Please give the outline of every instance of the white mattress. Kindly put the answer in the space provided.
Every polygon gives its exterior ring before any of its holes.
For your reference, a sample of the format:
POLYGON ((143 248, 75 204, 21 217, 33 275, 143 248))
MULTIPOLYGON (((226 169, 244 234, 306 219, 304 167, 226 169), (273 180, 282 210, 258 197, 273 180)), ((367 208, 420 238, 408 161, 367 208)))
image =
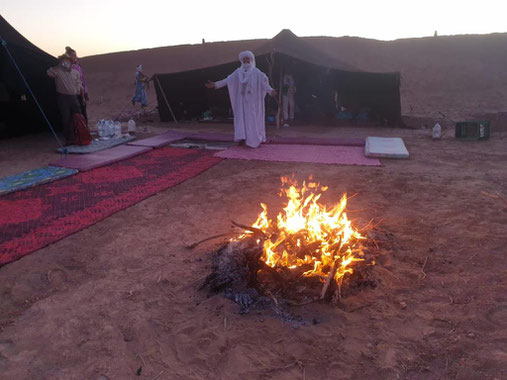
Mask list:
POLYGON ((409 158, 409 153, 406 148, 402 139, 397 137, 393 138, 375 137, 367 137, 365 145, 365 156, 369 157, 392 158, 409 158))

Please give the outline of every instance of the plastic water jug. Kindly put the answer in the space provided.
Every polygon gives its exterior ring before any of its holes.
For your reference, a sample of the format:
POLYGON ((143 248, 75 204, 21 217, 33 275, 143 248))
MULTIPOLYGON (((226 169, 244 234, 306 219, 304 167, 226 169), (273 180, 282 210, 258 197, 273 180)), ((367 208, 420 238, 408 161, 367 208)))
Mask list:
POLYGON ((107 137, 107 134, 106 123, 104 119, 101 119, 99 122, 99 136, 102 137, 107 137))
POLYGON ((485 134, 485 128, 483 124, 480 124, 479 133, 479 138, 484 138, 485 134))
POLYGON ((96 125, 97 131, 98 136, 101 137, 103 136, 103 133, 102 120, 99 120, 96 125))
POLYGON ((112 120, 107 120, 106 123, 106 136, 108 137, 112 137, 114 133, 113 122, 112 120))
POLYGON ((113 125, 114 131, 114 137, 116 138, 120 138, 122 134, 122 132, 121 123, 119 121, 115 121, 113 125))
POLYGON ((442 129, 439 123, 437 122, 434 126, 432 132, 432 137, 434 140, 441 139, 442 135, 442 129))
POLYGON ((128 122, 128 132, 131 133, 135 133, 136 124, 134 120, 131 118, 128 122))

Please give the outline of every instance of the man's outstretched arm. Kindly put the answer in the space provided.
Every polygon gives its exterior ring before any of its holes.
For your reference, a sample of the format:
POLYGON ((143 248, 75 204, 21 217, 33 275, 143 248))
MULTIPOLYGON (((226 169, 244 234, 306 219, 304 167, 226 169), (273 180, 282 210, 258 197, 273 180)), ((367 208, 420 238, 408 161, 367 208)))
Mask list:
POLYGON ((222 80, 215 82, 209 81, 204 85, 208 88, 213 89, 218 89, 224 87, 228 84, 228 78, 222 80))

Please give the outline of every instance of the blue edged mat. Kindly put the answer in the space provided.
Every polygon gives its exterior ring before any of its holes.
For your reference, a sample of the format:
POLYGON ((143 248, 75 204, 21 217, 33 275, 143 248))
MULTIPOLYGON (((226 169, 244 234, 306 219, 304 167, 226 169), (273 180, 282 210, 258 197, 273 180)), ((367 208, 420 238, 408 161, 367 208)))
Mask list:
POLYGON ((34 170, 23 172, 23 173, 6 177, 0 179, 0 195, 3 195, 40 184, 49 182, 76 174, 79 170, 60 167, 47 166, 47 167, 39 168, 34 170))
MULTIPOLYGON (((105 140, 101 140, 93 139, 90 145, 81 146, 77 145, 71 145, 66 147, 67 153, 72 154, 86 154, 95 152, 103 150, 119 145, 124 144, 131 141, 136 138, 133 136, 127 136, 129 137, 116 138, 112 138, 105 140)), ((62 153, 62 148, 58 148, 57 151, 62 153)))

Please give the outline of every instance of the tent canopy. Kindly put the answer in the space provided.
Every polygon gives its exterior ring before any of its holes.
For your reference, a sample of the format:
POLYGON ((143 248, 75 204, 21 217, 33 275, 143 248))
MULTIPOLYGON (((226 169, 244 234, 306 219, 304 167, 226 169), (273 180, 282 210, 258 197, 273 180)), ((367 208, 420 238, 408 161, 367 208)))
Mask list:
POLYGON ((304 40, 299 38, 288 29, 284 29, 272 39, 268 41, 260 47, 254 50, 254 54, 257 56, 263 56, 276 53, 315 65, 328 68, 346 71, 359 71, 354 67, 346 63, 333 58, 324 52, 314 47, 304 40))
MULTIPOLYGON (((21 135, 46 130, 47 126, 40 112, 12 62, 4 46, 0 46, 0 138, 21 135)), ((0 15, 0 37, 8 44, 6 45, 49 119, 55 127, 60 127, 55 97, 54 82, 46 74, 46 69, 57 64, 57 60, 34 45, 13 28, 4 18, 0 15)))
MULTIPOLYGON (((344 119, 348 121, 367 120, 380 124, 398 125, 401 121, 400 88, 400 73, 374 73, 361 71, 349 64, 341 61, 314 47, 288 30, 283 30, 278 35, 253 49, 256 59, 257 67, 268 75, 272 86, 279 90, 281 78, 285 72, 291 72, 295 78, 297 90, 296 96, 297 118, 308 122, 333 123, 344 119)), ((207 90, 204 86, 205 81, 222 79, 238 67, 239 63, 237 60, 231 62, 212 65, 198 69, 173 73, 159 73, 154 76, 161 121, 172 121, 169 104, 177 119, 199 119, 205 111, 211 111, 215 119, 223 120, 232 118, 230 106, 226 91, 207 90)), ((267 115, 274 115, 277 111, 277 103, 268 97, 267 104, 267 115)))

